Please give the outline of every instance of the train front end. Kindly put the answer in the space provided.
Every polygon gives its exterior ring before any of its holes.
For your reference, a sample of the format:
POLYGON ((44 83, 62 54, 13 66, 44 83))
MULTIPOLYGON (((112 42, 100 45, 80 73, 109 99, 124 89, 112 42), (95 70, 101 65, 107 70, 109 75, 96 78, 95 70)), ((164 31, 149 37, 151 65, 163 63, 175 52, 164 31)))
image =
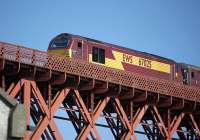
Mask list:
POLYGON ((65 33, 63 34, 61 34, 52 39, 49 45, 48 50, 47 50, 49 54, 64 55, 62 56, 70 57, 71 59, 72 55, 71 45, 72 41, 71 36, 65 33))

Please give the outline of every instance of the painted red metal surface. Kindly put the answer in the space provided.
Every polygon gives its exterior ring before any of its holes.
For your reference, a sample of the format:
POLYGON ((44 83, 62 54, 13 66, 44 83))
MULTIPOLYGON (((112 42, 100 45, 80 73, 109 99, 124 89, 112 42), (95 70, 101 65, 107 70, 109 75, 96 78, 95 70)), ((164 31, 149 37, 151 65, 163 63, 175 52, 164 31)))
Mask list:
POLYGON ((197 87, 186 86, 170 81, 152 78, 99 66, 94 64, 89 64, 83 61, 69 59, 59 56, 49 55, 45 52, 30 49, 4 43, 0 43, 0 68, 1 72, 0 81, 0 87, 6 90, 9 95, 17 99, 21 103, 26 104, 27 118, 27 132, 24 139, 29 140, 45 139, 52 140, 60 140, 64 139, 55 122, 56 119, 70 120, 75 129, 77 134, 76 139, 81 140, 90 139, 103 139, 96 126, 109 127, 115 139, 127 140, 132 139, 136 140, 136 126, 141 125, 144 129, 144 134, 150 139, 162 139, 171 140, 175 133, 182 139, 200 139, 199 123, 200 91, 197 87), (63 109, 68 115, 68 119, 61 116, 56 116, 56 111, 63 109), (107 125, 98 124, 97 119, 103 116, 106 119, 107 125), (29 121, 32 119, 34 125, 29 121))
POLYGON ((160 79, 144 76, 139 75, 114 69, 108 68, 93 64, 90 64, 84 61, 62 57, 63 56, 50 55, 45 52, 40 51, 9 44, 5 43, 1 43, 0 46, 1 51, 0 56, 2 60, 8 60, 21 63, 21 64, 32 65, 32 66, 44 68, 56 71, 69 73, 70 74, 78 75, 103 81, 106 81, 124 86, 132 87, 143 90, 147 90, 151 92, 154 92, 167 95, 194 101, 200 101, 200 89, 195 87, 187 86, 179 83, 166 80, 160 79))
MULTIPOLYGON (((195 113, 190 112, 186 113, 180 112, 181 113, 174 112, 169 114, 167 113, 162 114, 163 112, 159 107, 159 106, 148 104, 141 105, 133 108, 136 111, 131 112, 133 117, 131 118, 124 109, 125 106, 121 102, 118 97, 103 97, 99 99, 95 106, 93 111, 90 110, 91 108, 87 106, 81 94, 78 90, 65 88, 57 92, 51 100, 50 106, 48 106, 49 100, 42 96, 42 92, 40 91, 38 86, 35 81, 22 79, 12 87, 8 94, 14 98, 23 97, 22 101, 26 105, 28 114, 27 117, 27 126, 31 126, 30 125, 29 117, 36 117, 35 125, 35 129, 31 131, 27 131, 27 133, 24 139, 30 140, 43 139, 54 139, 61 140, 63 139, 62 135, 59 131, 54 121, 55 113, 59 108, 63 104, 67 105, 71 101, 64 100, 70 95, 74 100, 74 105, 76 105, 79 112, 85 122, 84 127, 79 128, 76 139, 81 140, 88 139, 88 136, 91 135, 93 139, 102 139, 98 132, 95 126, 96 125, 96 121, 104 111, 105 114, 109 113, 108 109, 105 107, 112 104, 114 111, 118 116, 122 126, 123 126, 120 134, 116 135, 116 139, 120 139, 127 140, 132 139, 136 140, 137 138, 134 131, 136 127, 140 124, 147 129, 151 129, 152 124, 144 123, 142 122, 148 122, 145 120, 153 120, 159 134, 160 135, 155 134, 151 135, 155 138, 160 139, 165 139, 170 140, 175 132, 184 131, 179 128, 184 126, 188 129, 194 133, 193 138, 200 138, 200 133, 198 123, 198 119, 195 113), (167 114, 172 118, 168 127, 166 121, 162 118, 167 114), (191 120, 180 124, 185 118, 191 120), (47 130, 51 132, 48 135, 47 130), (38 102, 34 104, 34 100, 38 102)), ((111 129, 118 128, 112 124, 108 123, 111 129)), ((70 112, 74 110, 71 109, 66 107, 66 112, 70 112)), ((114 119, 111 114, 108 122, 114 119)), ((181 138, 187 139, 182 133, 181 138)), ((70 119, 74 121, 74 117, 69 115, 71 117, 70 119)), ((74 122, 78 123, 79 119, 74 122)), ((170 119, 168 117, 167 121, 170 119)), ((117 130, 113 130, 113 132, 117 130)), ((133 104, 137 105, 136 103, 133 104)), ((130 102, 130 100, 127 101, 130 102)))

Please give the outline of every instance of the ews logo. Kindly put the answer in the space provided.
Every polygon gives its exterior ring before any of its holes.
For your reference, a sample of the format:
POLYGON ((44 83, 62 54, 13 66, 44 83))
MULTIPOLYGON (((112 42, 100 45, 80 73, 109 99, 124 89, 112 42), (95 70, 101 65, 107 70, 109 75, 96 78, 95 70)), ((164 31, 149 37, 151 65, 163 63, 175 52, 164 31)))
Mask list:
POLYGON ((127 54, 123 54, 123 62, 133 64, 133 56, 127 54))

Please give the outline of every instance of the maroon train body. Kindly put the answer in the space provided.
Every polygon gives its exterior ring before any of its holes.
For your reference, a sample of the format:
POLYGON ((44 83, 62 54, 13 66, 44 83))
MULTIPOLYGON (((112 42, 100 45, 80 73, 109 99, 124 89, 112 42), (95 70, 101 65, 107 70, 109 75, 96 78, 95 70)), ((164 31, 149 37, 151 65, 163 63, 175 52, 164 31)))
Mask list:
POLYGON ((172 80, 187 85, 196 86, 200 87, 200 68, 195 66, 190 65, 181 63, 177 63, 173 60, 147 53, 134 50, 119 46, 92 39, 76 35, 72 35, 67 33, 63 33, 53 38, 48 47, 48 52, 52 54, 57 54, 72 58, 73 59, 81 59, 87 61, 87 62, 125 71, 127 71, 139 74, 153 77, 163 79, 172 80))

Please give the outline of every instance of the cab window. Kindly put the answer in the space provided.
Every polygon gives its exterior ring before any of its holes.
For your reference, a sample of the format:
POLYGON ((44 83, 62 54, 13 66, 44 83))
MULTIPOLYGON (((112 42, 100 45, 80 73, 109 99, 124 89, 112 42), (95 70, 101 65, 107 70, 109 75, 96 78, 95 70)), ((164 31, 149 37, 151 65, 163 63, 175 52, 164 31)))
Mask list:
POLYGON ((78 42, 77 47, 81 49, 83 45, 82 42, 78 42))
POLYGON ((52 48, 56 48, 67 47, 69 42, 68 38, 64 36, 62 36, 57 38, 52 42, 51 46, 52 48))
POLYGON ((95 62, 103 64, 105 64, 105 50, 101 48, 93 47, 92 50, 92 61, 95 62))

